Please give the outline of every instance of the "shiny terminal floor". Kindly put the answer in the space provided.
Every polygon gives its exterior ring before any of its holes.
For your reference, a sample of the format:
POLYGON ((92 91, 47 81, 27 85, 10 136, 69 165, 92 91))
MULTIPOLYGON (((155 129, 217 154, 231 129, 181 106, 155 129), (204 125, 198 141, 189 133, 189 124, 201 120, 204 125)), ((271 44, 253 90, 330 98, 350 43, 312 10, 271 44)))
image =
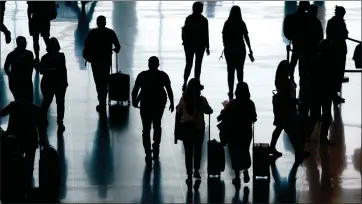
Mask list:
MULTIPOLYGON (((62 163, 61 201, 67 203, 145 203, 176 203, 191 202, 200 203, 213 202, 217 203, 262 202, 279 203, 281 198, 291 203, 361 203, 361 73, 349 73, 350 82, 343 85, 343 93, 346 103, 334 110, 334 117, 329 136, 336 145, 326 148, 320 148, 312 142, 308 147, 314 155, 300 166, 296 174, 296 182, 291 185, 287 178, 294 161, 293 150, 284 132, 276 147, 284 154, 271 169, 272 179, 268 185, 260 181, 250 182, 243 185, 240 191, 236 191, 231 182, 233 175, 229 158, 225 170, 222 174, 222 182, 217 184, 207 183, 206 158, 207 152, 205 139, 201 168, 202 180, 199 191, 188 190, 185 183, 186 175, 182 143, 174 144, 174 115, 166 110, 163 119, 163 131, 159 163, 149 175, 145 170, 144 153, 142 142, 142 125, 138 109, 113 106, 109 109, 108 122, 109 129, 100 128, 98 115, 95 108, 98 102, 91 69, 89 65, 85 66, 82 56, 83 44, 90 29, 96 26, 95 18, 100 15, 106 16, 108 27, 113 28, 117 34, 122 47, 119 57, 120 69, 131 76, 131 88, 138 73, 147 68, 147 59, 153 55, 159 56, 161 63, 160 69, 168 73, 171 79, 176 103, 180 98, 185 59, 181 39, 181 30, 185 17, 191 13, 192 1, 100 1, 86 4, 86 17, 81 18, 81 5, 66 6, 64 2, 59 2, 58 18, 51 23, 51 35, 58 38, 67 61, 69 85, 66 96, 65 131, 63 137, 56 137, 56 107, 54 101, 49 112, 50 126, 48 131, 50 143, 58 149, 62 163)), ((258 120, 255 126, 255 141, 270 143, 273 128, 272 94, 276 67, 280 60, 287 59, 285 46, 289 43, 282 35, 282 24, 285 14, 295 11, 297 3, 292 1, 234 1, 218 2, 206 1, 203 14, 209 19, 209 24, 211 55, 204 57, 201 80, 205 88, 203 93, 208 99, 215 112, 211 119, 211 138, 218 138, 218 130, 216 126, 216 117, 222 108, 221 102, 227 99, 227 82, 226 63, 224 59, 218 60, 223 49, 221 34, 222 27, 232 5, 239 5, 248 28, 255 59, 254 64, 246 59, 245 70, 245 81, 249 84, 252 97, 256 105, 258 120)), ((345 19, 351 38, 361 39, 361 3, 357 1, 327 1, 319 4, 319 17, 325 29, 327 20, 333 16, 335 5, 345 6, 347 12, 345 19)), ((28 30, 27 5, 25 1, 7 1, 4 23, 12 33, 12 37, 23 35, 28 39, 28 49, 34 50, 28 30)), ((14 98, 9 90, 7 75, 0 68, 0 108, 5 106, 14 98)), ((15 40, 6 45, 2 34, 1 38, 1 68, 6 56, 15 46, 15 40)), ((42 97, 39 85, 41 77, 34 72, 34 83, 35 103, 40 104, 42 97)), ((354 69, 352 58, 355 43, 348 41, 347 69, 354 69)), ((38 160, 36 158, 34 176, 37 186, 38 170, 38 160)), ((1 127, 6 128, 8 118, 2 118, 1 127)), ((45 54, 45 44, 41 41, 41 55, 45 54)))

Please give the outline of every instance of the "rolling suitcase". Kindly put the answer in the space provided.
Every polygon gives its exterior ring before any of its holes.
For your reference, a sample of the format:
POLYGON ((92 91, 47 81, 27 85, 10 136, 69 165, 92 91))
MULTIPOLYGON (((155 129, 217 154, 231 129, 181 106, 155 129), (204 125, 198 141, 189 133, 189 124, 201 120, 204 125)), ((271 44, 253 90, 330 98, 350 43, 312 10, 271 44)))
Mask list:
POLYGON ((218 176, 220 179, 221 171, 222 173, 225 169, 225 155, 224 148, 221 142, 216 141, 215 139, 211 140, 210 115, 209 116, 209 139, 207 145, 208 151, 207 155, 208 167, 207 165, 208 179, 212 176, 218 176))
POLYGON ((109 77, 108 92, 109 90, 108 100, 108 104, 110 105, 112 100, 118 102, 116 103, 123 102, 127 102, 129 106, 130 104, 130 76, 119 71, 118 62, 118 54, 116 54, 116 73, 113 73, 112 68, 111 66, 111 73, 109 77))
POLYGON ((253 157, 253 177, 254 181, 257 177, 264 177, 268 179, 266 180, 270 180, 269 155, 269 144, 267 143, 255 143, 254 138, 255 137, 254 132, 254 125, 253 123, 252 129, 252 133, 253 147, 252 151, 253 157))

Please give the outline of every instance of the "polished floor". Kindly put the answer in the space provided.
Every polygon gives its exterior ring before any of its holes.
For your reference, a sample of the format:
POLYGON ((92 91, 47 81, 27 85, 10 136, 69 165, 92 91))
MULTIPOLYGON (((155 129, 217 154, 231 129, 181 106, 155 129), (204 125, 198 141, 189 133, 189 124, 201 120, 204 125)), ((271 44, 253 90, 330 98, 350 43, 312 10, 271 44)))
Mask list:
MULTIPOLYGON (((202 180, 199 191, 188 190, 185 184, 184 154, 182 145, 173 143, 174 115, 166 110, 164 117, 160 161, 150 174, 145 171, 144 156, 141 137, 141 122, 138 109, 111 107, 107 127, 102 126, 95 108, 97 100, 91 69, 85 65, 82 56, 82 46, 90 28, 95 27, 95 18, 99 15, 106 16, 109 27, 115 30, 122 45, 119 60, 120 69, 131 76, 131 85, 139 72, 147 68, 147 59, 153 54, 161 59, 161 69, 167 72, 171 79, 176 102, 180 99, 184 61, 184 55, 181 43, 181 29, 185 17, 190 14, 192 2, 182 1, 132 1, 122 2, 100 1, 86 5, 87 18, 81 18, 80 4, 68 7, 61 1, 58 18, 52 22, 51 35, 59 39, 67 60, 69 86, 66 96, 65 132, 62 138, 56 136, 56 106, 53 102, 49 115, 51 123, 48 133, 51 144, 57 148, 62 158, 62 202, 71 203, 107 202, 128 203, 146 202, 171 203, 193 202, 198 203, 215 202, 219 203, 244 202, 286 202, 361 203, 361 75, 357 73, 348 74, 351 81, 343 86, 343 95, 346 99, 346 104, 334 110, 334 118, 329 137, 336 144, 329 148, 319 148, 313 142, 308 146, 315 154, 297 169, 295 184, 287 177, 292 168, 294 160, 291 146, 286 135, 282 135, 276 147, 285 154, 271 168, 273 176, 269 185, 260 180, 243 185, 240 191, 236 191, 231 183, 233 172, 227 158, 227 169, 222 173, 222 183, 207 182, 206 161, 206 144, 203 149, 202 170, 202 180)), ((279 61, 286 58, 285 46, 287 42, 282 36, 282 23, 284 15, 295 10, 297 3, 279 1, 269 2, 255 1, 249 2, 205 2, 204 14, 209 19, 211 55, 204 58, 201 80, 205 87, 203 94, 207 97, 215 111, 211 119, 211 137, 218 137, 218 131, 216 127, 216 116, 222 108, 221 102, 227 99, 226 64, 224 59, 218 60, 222 49, 221 29, 232 4, 240 5, 244 19, 247 24, 256 61, 252 64, 247 58, 245 68, 245 79, 249 84, 258 115, 258 120, 255 126, 255 142, 269 142, 273 129, 272 94, 275 69, 279 61)), ((320 18, 324 26, 327 20, 333 16, 335 5, 343 5, 347 11, 345 19, 352 38, 361 39, 361 2, 341 2, 329 1, 320 5, 320 18)), ((6 6, 5 23, 12 33, 12 37, 22 35, 28 38, 28 49, 33 50, 32 40, 29 35, 26 10, 27 6, 25 1, 7 1, 6 6)), ((6 106, 13 98, 8 88, 7 77, 0 68, 0 107, 6 106)), ((3 66, 6 55, 15 47, 15 41, 7 45, 1 35, 1 67, 3 66)), ((39 84, 41 76, 34 74, 35 103, 39 104, 42 99, 39 84)), ((347 41, 349 52, 347 58, 347 69, 354 69, 352 58, 355 43, 347 41)), ((34 175, 37 184, 38 175, 38 162, 37 160, 34 175)), ((0 125, 5 128, 7 124, 7 118, 3 118, 0 125)), ((41 41, 41 55, 45 52, 45 45, 41 41)))

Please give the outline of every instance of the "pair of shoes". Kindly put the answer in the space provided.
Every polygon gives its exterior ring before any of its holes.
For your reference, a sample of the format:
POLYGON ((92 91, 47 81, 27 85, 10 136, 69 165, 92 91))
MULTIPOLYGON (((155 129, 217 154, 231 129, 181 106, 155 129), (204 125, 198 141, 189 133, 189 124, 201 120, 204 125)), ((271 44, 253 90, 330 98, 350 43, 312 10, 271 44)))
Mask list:
POLYGON ((243 174, 244 183, 248 183, 250 181, 250 177, 248 171, 249 170, 245 170, 244 169, 243 174))
POLYGON ((187 186, 190 187, 192 186, 192 181, 193 183, 192 178, 192 176, 189 175, 186 180, 187 181, 185 181, 187 186))
POLYGON ((103 106, 100 105, 97 105, 96 107, 96 111, 99 113, 105 113, 107 109, 106 110, 106 106, 101 107, 103 106))
POLYGON ((5 33, 5 38, 6 44, 9 44, 11 41, 11 32, 9 31, 5 33))
POLYGON ((241 180, 240 177, 236 177, 232 179, 232 183, 236 188, 240 188, 241 184, 241 180))
POLYGON ((199 171, 195 171, 193 176, 195 177, 193 178, 200 180, 201 179, 201 175, 200 175, 199 171))
POLYGON ((228 94, 229 100, 232 100, 234 96, 232 92, 229 92, 228 94))

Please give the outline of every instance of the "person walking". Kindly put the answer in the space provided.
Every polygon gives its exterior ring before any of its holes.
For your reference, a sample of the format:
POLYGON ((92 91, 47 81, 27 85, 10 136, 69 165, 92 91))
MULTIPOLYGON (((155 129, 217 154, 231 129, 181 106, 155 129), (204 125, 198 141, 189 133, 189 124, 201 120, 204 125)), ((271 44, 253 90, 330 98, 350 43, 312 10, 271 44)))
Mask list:
POLYGON ((97 105, 96 110, 101 113, 106 113, 106 104, 108 90, 107 86, 112 62, 112 51, 119 52, 121 47, 116 34, 113 30, 106 27, 106 18, 102 15, 97 17, 97 24, 98 28, 95 28, 90 31, 88 35, 84 45, 83 56, 87 61, 91 63, 96 89, 97 91, 99 104, 97 105), (113 46, 115 47, 113 50, 113 46))
POLYGON ((5 7, 6 9, 5 5, 6 1, 0 1, 0 31, 4 33, 5 37, 5 40, 8 45, 11 41, 11 33, 4 24, 4 21, 5 7))
POLYGON ((174 103, 173 92, 171 86, 171 82, 168 75, 165 72, 158 70, 159 66, 159 59, 155 56, 150 57, 148 62, 149 70, 141 72, 137 77, 135 83, 134 87, 132 91, 132 103, 134 107, 138 108, 138 104, 140 103, 140 112, 142 121, 143 129, 142 137, 143 141, 144 150, 146 155, 145 160, 148 167, 152 166, 152 155, 154 160, 158 160, 159 156, 161 137, 162 130, 161 123, 168 96, 170 101, 170 105, 169 109, 172 113, 174 110, 174 103), (151 128, 151 124, 154 131, 152 149, 151 148, 150 134, 151 128))
POLYGON ((64 53, 60 52, 61 47, 57 39, 53 37, 48 40, 47 49, 46 47, 47 52, 41 59, 39 67, 40 67, 40 72, 43 76, 41 83, 41 88, 43 96, 43 100, 41 106, 42 116, 44 121, 47 125, 47 113, 50 106, 52 102, 54 96, 56 97, 57 109, 57 117, 58 131, 62 132, 66 129, 63 123, 65 108, 65 97, 67 86, 68 86, 67 75, 66 61, 64 53))
POLYGON ((212 114, 213 110, 210 106, 207 100, 201 93, 204 87, 201 85, 199 80, 193 77, 189 82, 184 93, 179 102, 176 108, 177 112, 181 114, 181 118, 183 125, 183 133, 182 140, 184 145, 185 153, 185 160, 187 175, 186 184, 189 185, 192 183, 192 175, 197 179, 201 179, 200 173, 199 173, 201 161, 202 146, 205 132, 205 125, 204 114, 212 114))
POLYGON ((246 55, 246 50, 245 46, 244 39, 249 49, 249 53, 251 54, 253 53, 251 48, 249 36, 247 27, 244 21, 243 22, 241 11, 239 6, 233 6, 230 11, 229 17, 228 18, 224 25, 222 33, 224 47, 224 51, 225 57, 227 63, 228 81, 229 91, 228 95, 230 100, 233 99, 234 84, 235 74, 235 69, 237 74, 238 82, 243 82, 244 70, 243 72, 246 55))
POLYGON ((202 15, 203 9, 203 4, 200 2, 195 2, 192 7, 193 13, 186 18, 185 23, 182 29, 182 38, 186 60, 186 64, 184 72, 184 81, 182 89, 184 91, 186 87, 187 82, 190 75, 194 60, 195 56, 195 69, 194 67, 195 74, 195 78, 200 80, 202 63, 203 57, 206 49, 207 56, 210 54, 209 45, 209 35, 208 20, 202 15))

